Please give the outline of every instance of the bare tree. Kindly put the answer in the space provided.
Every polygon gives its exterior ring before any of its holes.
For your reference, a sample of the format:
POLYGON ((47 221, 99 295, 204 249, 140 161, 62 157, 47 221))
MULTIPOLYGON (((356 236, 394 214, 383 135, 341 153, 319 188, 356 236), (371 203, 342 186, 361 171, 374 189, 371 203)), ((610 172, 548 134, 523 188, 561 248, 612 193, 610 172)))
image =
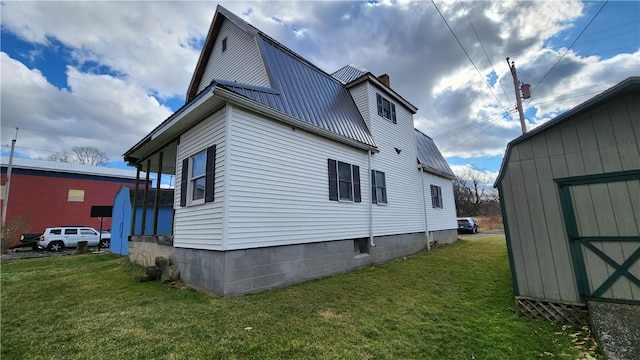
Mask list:
POLYGON ((67 151, 63 151, 61 152, 57 152, 50 155, 46 157, 39 157, 36 159, 43 160, 60 162, 64 162, 68 163, 73 162, 72 155, 72 154, 67 151))
POLYGON ((492 192, 486 190, 487 186, 491 186, 491 177, 486 173, 477 170, 467 166, 463 171, 454 181, 453 187, 456 206, 458 215, 465 216, 475 216, 483 214, 486 207, 496 200, 493 196, 492 192))
POLYGON ((106 166, 109 160, 106 153, 94 147, 86 146, 88 147, 73 147, 71 152, 65 150, 63 151, 54 153, 46 157, 40 157, 37 159, 44 160, 71 163, 90 165, 93 166, 106 166))
POLYGON ((109 160, 105 152, 101 151, 94 147, 73 147, 72 151, 75 162, 76 163, 95 166, 105 166, 109 160))

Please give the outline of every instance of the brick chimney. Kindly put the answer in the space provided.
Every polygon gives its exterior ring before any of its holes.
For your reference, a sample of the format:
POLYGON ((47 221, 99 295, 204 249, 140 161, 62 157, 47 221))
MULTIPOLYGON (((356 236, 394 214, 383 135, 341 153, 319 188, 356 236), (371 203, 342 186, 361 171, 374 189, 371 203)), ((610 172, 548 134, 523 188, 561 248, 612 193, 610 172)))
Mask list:
POLYGON ((378 79, 388 87, 390 87, 390 83, 389 76, 388 74, 383 74, 378 77, 378 79))

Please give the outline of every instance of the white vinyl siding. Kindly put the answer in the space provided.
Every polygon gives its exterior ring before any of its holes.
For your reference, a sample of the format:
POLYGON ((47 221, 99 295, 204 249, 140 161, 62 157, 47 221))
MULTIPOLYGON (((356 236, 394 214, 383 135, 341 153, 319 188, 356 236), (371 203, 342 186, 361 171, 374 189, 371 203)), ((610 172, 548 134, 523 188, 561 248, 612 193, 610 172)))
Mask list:
POLYGON ((360 112, 368 128, 371 129, 371 120, 370 116, 371 112, 369 101, 369 90, 368 83, 365 82, 354 87, 349 89, 358 109, 360 112))
MULTIPOLYGON (((374 235, 379 236, 418 232, 425 231, 420 172, 417 167, 415 132, 412 113, 396 102, 396 124, 378 115, 376 98, 377 88, 367 82, 368 94, 368 113, 372 115, 369 120, 372 134, 380 151, 372 155, 371 168, 385 173, 387 200, 386 206, 373 206, 373 220, 374 235), (400 154, 395 150, 400 150, 400 154)), ((362 179, 363 183, 369 184, 369 194, 371 182, 367 173, 367 179, 362 179)))
POLYGON ((232 108, 231 137, 229 141, 228 198, 227 249, 237 249, 358 238, 368 236, 369 191, 362 191, 362 203, 329 201, 327 158, 359 166, 361 179, 367 179, 367 153, 359 150, 242 110, 238 108, 232 108))
POLYGON ((429 173, 423 172, 423 181, 425 188, 424 194, 426 205, 428 227, 428 231, 433 231, 453 229, 457 229, 457 223, 455 203, 453 192, 453 184, 451 180, 429 173), (442 208, 433 208, 432 203, 430 185, 440 186, 442 197, 442 208))
POLYGON ((225 20, 216 39, 212 52, 200 83, 198 86, 198 93, 210 84, 212 80, 218 79, 253 85, 257 86, 270 87, 270 84, 255 38, 250 35, 228 20, 225 20), (226 38, 227 48, 223 53, 222 48, 222 41, 226 38))
POLYGON ((226 154, 225 132, 226 128, 226 109, 223 108, 196 125, 181 135, 178 151, 176 178, 180 180, 182 173, 182 160, 198 153, 212 145, 216 144, 215 201, 209 203, 189 204, 183 207, 180 206, 180 194, 182 190, 178 181, 175 190, 175 200, 174 247, 202 249, 222 249, 223 244, 222 233, 224 197, 223 190, 225 176, 224 161, 226 154))

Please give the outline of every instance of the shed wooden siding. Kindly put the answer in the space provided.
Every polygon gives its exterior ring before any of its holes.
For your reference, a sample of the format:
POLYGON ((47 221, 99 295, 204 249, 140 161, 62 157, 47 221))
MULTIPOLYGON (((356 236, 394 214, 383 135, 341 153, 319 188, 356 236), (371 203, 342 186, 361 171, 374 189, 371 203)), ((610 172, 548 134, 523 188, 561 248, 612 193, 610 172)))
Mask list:
POLYGON ((223 246, 223 210, 226 199, 223 195, 226 172, 224 160, 226 156, 226 142, 225 137, 227 128, 226 119, 227 108, 222 108, 182 134, 178 148, 176 179, 180 179, 182 175, 182 160, 204 150, 211 145, 216 145, 215 201, 210 203, 194 204, 181 207, 180 202, 181 190, 180 182, 176 181, 174 210, 175 208, 174 246, 187 248, 200 249, 221 250, 223 246))
MULTIPOLYGON (((500 186, 511 245, 513 261, 519 295, 563 301, 580 301, 578 292, 556 184, 553 179, 558 178, 598 174, 639 168, 640 162, 640 126, 637 121, 640 116, 640 97, 636 95, 627 95, 601 105, 564 121, 514 145, 511 149, 500 186)), ((629 185, 629 191, 633 190, 634 185, 629 185)), ((634 204, 634 209, 639 209, 638 204, 634 204)), ((630 191, 629 195, 632 199, 634 193, 630 191)))
POLYGON ((210 84, 213 79, 218 79, 264 87, 271 87, 255 38, 241 29, 230 21, 225 19, 218 36, 215 41, 213 49, 205 70, 201 81, 198 87, 198 93, 210 84), (227 38, 227 47, 226 51, 222 52, 222 40, 227 38))
POLYGON ((453 182, 449 179, 444 178, 433 174, 424 172, 422 176, 425 189, 424 194, 424 199, 426 207, 428 231, 435 231, 442 230, 457 229, 456 212, 455 202, 453 192, 453 182), (441 187, 442 193, 442 199, 443 209, 433 208, 430 189, 430 185, 435 185, 441 187))
MULTIPOLYGON (((581 236, 611 237, 632 236, 640 236, 640 179, 607 183, 571 186, 571 190, 577 225, 581 236)), ((617 270, 591 251, 583 249, 583 253, 588 277, 590 290, 594 291, 617 270)), ((632 283, 625 277, 620 277, 611 288, 603 293, 600 297, 623 300, 640 300, 640 288, 632 283)), ((609 256, 620 265, 638 248, 637 243, 613 242, 595 242, 594 246, 609 256)), ((640 263, 636 262, 634 266, 628 270, 640 278, 640 263)))
POLYGON ((368 212, 370 199, 367 182, 367 152, 347 146, 234 107, 231 112, 232 129, 229 143, 228 196, 227 207, 228 217, 226 250, 315 242, 364 237, 368 237, 368 212), (327 162, 329 158, 360 166, 362 203, 329 201, 327 162))
POLYGON ((378 114, 376 93, 384 94, 374 86, 368 83, 368 112, 370 116, 371 132, 380 151, 372 155, 371 164, 372 169, 385 172, 388 203, 373 206, 374 232, 376 236, 418 232, 425 232, 424 205, 421 200, 422 194, 420 172, 417 166, 415 131, 412 114, 398 102, 388 96, 382 95, 396 105, 396 124, 378 114), (401 151, 398 155, 396 148, 401 151))

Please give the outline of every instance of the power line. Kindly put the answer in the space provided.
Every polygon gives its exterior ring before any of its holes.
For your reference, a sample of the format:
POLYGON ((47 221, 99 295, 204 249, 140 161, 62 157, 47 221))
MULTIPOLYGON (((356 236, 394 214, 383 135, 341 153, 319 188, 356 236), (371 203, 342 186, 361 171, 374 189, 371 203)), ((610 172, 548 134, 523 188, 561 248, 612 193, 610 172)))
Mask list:
POLYGON ((487 87, 498 103, 503 108, 505 113, 507 113, 512 120, 513 119, 499 99, 493 91, 491 87, 486 80, 485 77, 476 65, 472 59, 453 30, 440 10, 436 5, 435 0, 431 0, 431 1, 439 15, 440 15, 447 27, 452 34, 463 51, 476 70, 487 87))
POLYGON ((558 64, 573 46, 587 29, 604 8, 608 4, 609 0, 607 0, 592 18, 578 35, 576 38, 555 63, 537 84, 532 88, 532 92, 540 85, 555 68, 558 64))
MULTIPOLYGON (((462 0, 459 0, 459 2, 465 12, 465 14, 472 28, 475 35, 478 40, 483 51, 487 59, 491 66, 493 73, 497 74, 497 73, 491 60, 482 41, 479 36, 466 8, 463 3, 462 0)), ((498 81, 507 99, 509 98, 502 82, 498 81)))

